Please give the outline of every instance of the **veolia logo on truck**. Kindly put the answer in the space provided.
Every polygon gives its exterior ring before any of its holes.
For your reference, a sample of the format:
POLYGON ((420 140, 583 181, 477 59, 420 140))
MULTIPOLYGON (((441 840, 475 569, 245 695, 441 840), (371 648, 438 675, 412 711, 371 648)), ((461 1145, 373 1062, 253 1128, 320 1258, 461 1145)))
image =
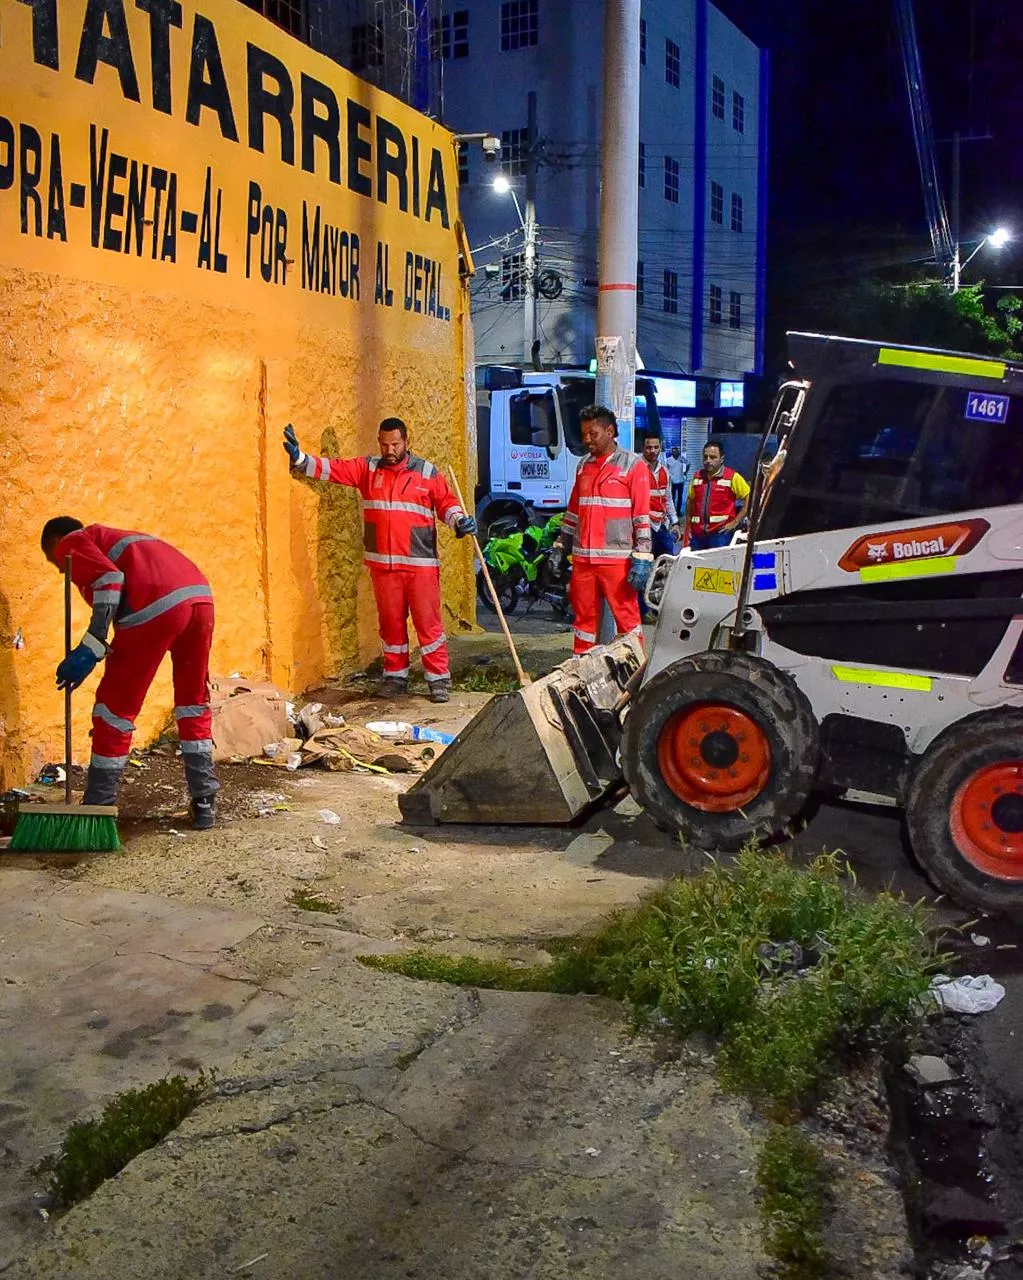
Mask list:
POLYGON ((964 556, 977 545, 989 528, 988 522, 979 518, 975 518, 906 530, 883 532, 865 535, 855 541, 839 560, 839 567, 849 572, 855 572, 871 566, 939 557, 964 556))

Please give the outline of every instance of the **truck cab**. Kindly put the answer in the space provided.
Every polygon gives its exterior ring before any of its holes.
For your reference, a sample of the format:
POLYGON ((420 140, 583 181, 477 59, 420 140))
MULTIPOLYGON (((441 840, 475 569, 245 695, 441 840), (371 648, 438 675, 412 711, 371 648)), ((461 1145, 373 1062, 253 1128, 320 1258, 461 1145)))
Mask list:
MULTIPOLYGON (((523 526, 566 509, 578 465, 584 455, 579 416, 582 409, 595 401, 596 378, 584 370, 565 369, 536 372, 501 366, 486 366, 477 372, 477 439, 479 480, 475 490, 476 512, 483 541, 494 520, 517 519, 523 526)), ((635 438, 627 445, 639 453, 644 431, 660 428, 652 379, 636 377, 635 438)))

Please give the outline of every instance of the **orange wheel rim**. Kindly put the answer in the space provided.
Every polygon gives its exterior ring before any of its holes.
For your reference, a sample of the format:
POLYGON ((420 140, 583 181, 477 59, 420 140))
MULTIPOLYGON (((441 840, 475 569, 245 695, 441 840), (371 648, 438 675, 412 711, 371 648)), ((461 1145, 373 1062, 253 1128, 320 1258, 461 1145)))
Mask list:
POLYGON ((657 745, 657 757, 660 773, 673 793, 692 808, 707 812, 728 812, 739 809, 761 793, 770 776, 772 756, 768 739, 756 721, 743 711, 727 704, 703 703, 681 710, 668 719, 661 731, 657 745))
POLYGON ((965 780, 956 791, 950 807, 950 831, 960 853, 974 866, 988 875, 1005 880, 1023 881, 1023 760, 1000 762, 980 769, 965 780))

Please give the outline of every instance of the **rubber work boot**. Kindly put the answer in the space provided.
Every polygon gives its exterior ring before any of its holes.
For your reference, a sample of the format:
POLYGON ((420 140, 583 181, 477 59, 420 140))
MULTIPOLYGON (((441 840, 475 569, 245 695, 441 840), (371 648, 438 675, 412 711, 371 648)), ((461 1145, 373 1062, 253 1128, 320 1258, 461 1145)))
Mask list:
POLYGON ((203 831, 212 829, 215 825, 216 816, 215 809, 215 799, 212 795, 207 797, 193 798, 190 804, 190 811, 193 829, 203 831))
POLYGON ((429 682, 429 693, 430 701, 434 703, 446 703, 450 701, 451 691, 451 683, 449 679, 441 679, 429 682))
POLYGON ((378 697, 396 697, 406 695, 408 691, 408 682, 407 678, 385 675, 380 681, 378 688, 378 697))

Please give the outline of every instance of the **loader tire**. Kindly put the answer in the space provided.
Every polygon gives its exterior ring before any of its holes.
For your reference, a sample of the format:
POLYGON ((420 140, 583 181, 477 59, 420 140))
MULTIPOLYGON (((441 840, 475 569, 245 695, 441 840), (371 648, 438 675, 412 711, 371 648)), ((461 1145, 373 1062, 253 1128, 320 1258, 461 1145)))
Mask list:
POLYGON ((662 828, 678 831, 686 842, 706 850, 735 851, 750 839, 763 841, 783 831, 806 805, 815 779, 819 750, 819 729, 808 700, 789 675, 757 656, 717 649, 681 659, 660 672, 641 689, 625 720, 622 753, 623 769, 633 795, 662 828))
POLYGON ((1000 912, 1023 909, 1023 709, 1003 708, 969 715, 943 731, 924 754, 910 779, 905 806, 906 824, 913 852, 930 881, 962 906, 1000 912))

